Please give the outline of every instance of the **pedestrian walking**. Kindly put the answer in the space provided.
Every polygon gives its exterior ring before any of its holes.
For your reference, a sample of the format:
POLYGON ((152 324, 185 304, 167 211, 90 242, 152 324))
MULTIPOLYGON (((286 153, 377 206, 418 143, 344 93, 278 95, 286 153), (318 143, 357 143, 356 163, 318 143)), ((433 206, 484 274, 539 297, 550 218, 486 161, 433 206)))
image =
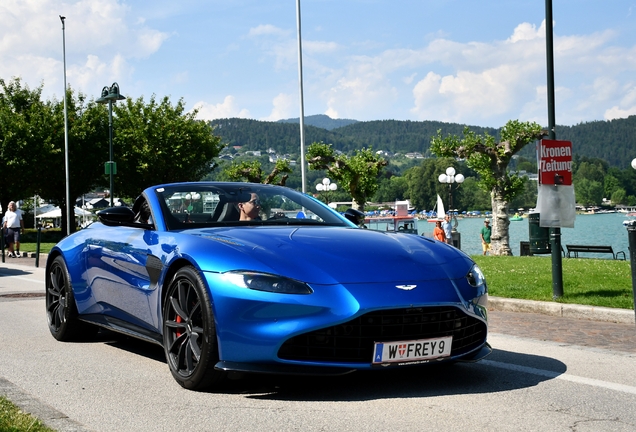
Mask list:
POLYGON ((446 238, 444 232, 444 231, 441 226, 441 221, 436 221, 436 225, 434 229, 434 238, 442 242, 446 242, 446 238))
POLYGON ((452 229, 451 218, 449 214, 446 214, 443 222, 442 223, 442 228, 444 231, 447 243, 452 245, 453 244, 452 239, 452 229))
POLYGON ((3 224, 2 226, 6 234, 5 238, 8 246, 8 257, 20 257, 20 236, 21 232, 24 228, 24 223, 21 210, 17 209, 16 203, 12 201, 8 204, 8 209, 3 218, 3 224), (14 245, 15 247, 15 253, 14 250, 14 245))
POLYGON ((492 230, 490 226, 490 220, 485 218, 484 223, 484 227, 481 228, 480 234, 482 245, 483 255, 485 255, 490 251, 491 237, 491 232, 492 230))

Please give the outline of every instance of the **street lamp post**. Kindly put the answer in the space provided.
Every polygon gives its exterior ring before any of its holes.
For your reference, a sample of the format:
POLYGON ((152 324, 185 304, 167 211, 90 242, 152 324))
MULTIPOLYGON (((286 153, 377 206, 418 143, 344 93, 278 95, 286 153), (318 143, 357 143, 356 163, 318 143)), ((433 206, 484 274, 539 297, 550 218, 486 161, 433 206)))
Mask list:
POLYGON ((444 183, 449 185, 449 211, 453 212, 452 205, 453 205, 452 200, 452 192, 453 184, 456 183, 459 185, 464 182, 465 178, 463 174, 456 174, 454 167, 448 167, 445 173, 441 174, 438 178, 440 183, 444 183))
POLYGON ((332 191, 332 192, 337 190, 337 184, 334 182, 332 183, 329 178, 324 178, 321 183, 317 184, 316 187, 317 191, 325 193, 325 197, 327 202, 328 205, 329 203, 329 199, 328 192, 332 191))
POLYGON ((110 206, 114 207, 114 175, 116 172, 116 166, 113 155, 113 134, 112 111, 113 102, 126 99, 125 97, 120 94, 119 85, 115 82, 109 87, 107 86, 103 87, 100 98, 95 101, 98 103, 104 104, 108 103, 109 115, 109 160, 105 165, 105 172, 110 175, 110 206))
MULTIPOLYGON (((630 261, 632 281, 633 300, 636 300, 636 221, 630 221, 627 226, 629 248, 630 254, 630 261)), ((632 168, 636 170, 636 159, 632 159, 631 164, 632 168)), ((633 307, 636 315, 636 301, 633 307)))

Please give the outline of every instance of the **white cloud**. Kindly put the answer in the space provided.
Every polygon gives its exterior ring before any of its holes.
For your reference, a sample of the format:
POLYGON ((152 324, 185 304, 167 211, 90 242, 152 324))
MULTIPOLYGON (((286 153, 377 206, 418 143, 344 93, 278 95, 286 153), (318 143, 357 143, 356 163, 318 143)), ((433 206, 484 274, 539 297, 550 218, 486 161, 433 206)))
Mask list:
POLYGON ((339 49, 339 44, 334 42, 316 41, 307 41, 303 40, 302 45, 304 55, 305 54, 329 54, 334 52, 339 49))
POLYGON ((250 37, 270 36, 272 35, 281 37, 285 37, 289 36, 291 32, 287 30, 282 29, 273 25, 268 24, 266 25, 260 25, 249 30, 248 35, 250 37))
POLYGON ((530 23, 524 23, 520 24, 515 28, 512 36, 508 40, 509 42, 514 43, 524 40, 531 40, 539 38, 543 38, 545 34, 545 20, 544 20, 538 30, 535 25, 530 23))
POLYGON ((114 81, 131 80, 134 70, 131 61, 148 57, 158 51, 169 35, 147 26, 144 19, 131 16, 130 7, 121 0, 69 0, 60 2, 55 0, 3 0, 0 7, 0 77, 20 76, 27 85, 34 86, 44 82, 43 96, 61 95, 63 84, 63 42, 62 23, 58 15, 66 16, 64 30, 67 67, 67 81, 70 87, 91 95, 104 85, 114 81))
POLYGON ((636 115, 636 87, 634 84, 630 83, 628 87, 623 89, 625 93, 624 97, 620 101, 619 105, 616 105, 606 110, 604 114, 604 120, 610 120, 620 118, 624 118, 628 117, 632 115, 636 115))
POLYGON ((203 120, 212 120, 222 118, 249 118, 251 113, 246 109, 240 109, 236 103, 235 98, 229 95, 224 98, 223 103, 215 104, 211 104, 201 101, 194 104, 194 109, 198 110, 197 118, 203 120))
POLYGON ((259 120, 268 121, 275 121, 279 120, 293 117, 294 106, 299 109, 298 104, 294 105, 296 100, 297 100, 297 96, 286 94, 281 93, 273 99, 273 108, 269 116, 259 120))

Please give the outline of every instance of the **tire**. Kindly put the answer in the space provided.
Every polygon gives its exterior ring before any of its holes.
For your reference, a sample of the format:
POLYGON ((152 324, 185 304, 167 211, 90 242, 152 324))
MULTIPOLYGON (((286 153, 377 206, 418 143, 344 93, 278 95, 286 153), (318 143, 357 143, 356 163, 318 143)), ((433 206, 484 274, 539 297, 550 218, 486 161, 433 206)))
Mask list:
POLYGON ((214 369, 215 364, 219 361, 218 346, 214 318, 211 301, 200 276, 193 267, 188 266, 177 271, 168 289, 164 304, 163 317, 163 339, 166 358, 171 372, 175 380, 184 388, 194 390, 201 390, 221 382, 226 376, 225 372, 219 371, 214 369))
POLYGON ((57 256, 54 260, 49 269, 46 276, 46 312, 49 329, 54 338, 60 341, 71 341, 89 337, 97 333, 97 327, 91 325, 80 321, 78 318, 78 313, 68 271, 66 265, 62 256, 57 256))

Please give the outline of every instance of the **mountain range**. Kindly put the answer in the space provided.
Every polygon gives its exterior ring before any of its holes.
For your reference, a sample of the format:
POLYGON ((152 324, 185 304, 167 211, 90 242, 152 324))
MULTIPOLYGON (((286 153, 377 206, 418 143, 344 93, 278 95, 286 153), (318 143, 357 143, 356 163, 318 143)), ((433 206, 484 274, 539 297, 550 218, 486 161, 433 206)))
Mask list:
MULTIPOLYGON (((335 149, 347 153, 357 149, 368 148, 402 154, 416 152, 429 156, 430 140, 440 129, 443 135, 451 134, 461 136, 466 125, 433 121, 411 121, 391 120, 359 121, 348 119, 333 119, 325 115, 305 116, 305 147, 314 142, 322 142, 333 145, 335 149)), ((613 166, 623 169, 629 167, 632 159, 636 158, 636 115, 623 119, 616 119, 608 121, 593 121, 570 126, 556 126, 555 131, 557 139, 572 141, 574 156, 603 159, 613 166)), ((215 128, 215 132, 230 147, 239 148, 243 151, 254 150, 266 151, 272 149, 280 154, 299 155, 299 137, 298 118, 273 122, 236 118, 214 120, 210 122, 215 128)), ((497 137, 500 129, 469 126, 471 130, 478 134, 486 133, 497 137)), ((519 154, 529 158, 534 158, 534 146, 529 145, 519 154)))

